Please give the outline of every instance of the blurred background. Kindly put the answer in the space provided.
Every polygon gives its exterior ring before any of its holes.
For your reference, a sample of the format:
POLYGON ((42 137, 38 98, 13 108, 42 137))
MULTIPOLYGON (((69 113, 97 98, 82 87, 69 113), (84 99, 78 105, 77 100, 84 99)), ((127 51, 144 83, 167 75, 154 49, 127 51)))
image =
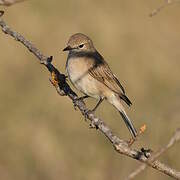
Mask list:
MULTIPOLYGON (((162 0, 119 1, 71 0, 67 1, 47 0, 29 0, 9 7, 1 7, 5 12, 4 18, 8 25, 23 35, 46 55, 54 55, 54 63, 61 72, 65 72, 65 65, 67 54, 61 51, 65 46, 69 36, 77 32, 82 32, 92 38, 97 49, 104 57, 125 88, 128 96, 134 104, 131 108, 126 107, 128 113, 137 128, 146 123, 147 129, 134 146, 138 148, 145 147, 157 150, 168 142, 174 131, 180 124, 180 78, 179 74, 180 64, 180 25, 178 21, 180 14, 180 4, 174 4, 165 8, 153 18, 148 17, 150 13, 164 1, 162 0)), ((1 84, 0 95, 0 179, 7 180, 55 180, 59 179, 68 180, 119 180, 123 179, 140 165, 140 163, 115 152, 108 140, 100 132, 88 128, 89 126, 79 112, 74 110, 71 102, 68 98, 59 96, 48 80, 49 76, 47 71, 25 47, 0 31, 0 80, 1 84)), ((118 136, 124 139, 128 139, 130 135, 118 112, 105 101, 96 113, 100 118, 101 116, 118 136)), ((180 144, 176 144, 158 159, 176 169, 180 168, 180 144)), ((153 169, 148 168, 134 179, 145 179, 166 180, 171 179, 153 169)), ((86 104, 91 108, 97 102, 90 98, 86 104)))

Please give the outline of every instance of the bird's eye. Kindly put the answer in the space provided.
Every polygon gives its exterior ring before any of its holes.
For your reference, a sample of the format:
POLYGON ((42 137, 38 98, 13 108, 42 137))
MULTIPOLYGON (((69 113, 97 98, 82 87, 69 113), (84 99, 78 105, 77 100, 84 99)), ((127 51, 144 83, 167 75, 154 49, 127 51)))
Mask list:
POLYGON ((84 46, 84 44, 82 44, 78 46, 80 47, 78 48, 83 48, 84 46))

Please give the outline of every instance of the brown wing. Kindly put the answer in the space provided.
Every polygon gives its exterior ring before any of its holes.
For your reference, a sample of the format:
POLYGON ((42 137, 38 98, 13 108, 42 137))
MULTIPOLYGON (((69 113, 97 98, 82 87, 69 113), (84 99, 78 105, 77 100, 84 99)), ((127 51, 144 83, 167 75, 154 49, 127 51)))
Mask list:
POLYGON ((105 61, 101 61, 101 62, 97 64, 93 64, 95 65, 89 69, 89 74, 99 81, 103 83, 105 85, 110 89, 119 95, 119 97, 125 101, 129 106, 132 104, 131 102, 125 94, 125 91, 123 87, 120 83, 118 79, 116 77, 112 72, 108 65, 105 61))
POLYGON ((96 63, 93 67, 92 66, 89 70, 90 75, 94 77, 96 79, 101 82, 113 91, 117 93, 118 94, 123 94, 121 93, 125 94, 125 90, 124 89, 116 77, 112 72, 111 70, 105 61, 101 61, 103 62, 97 64, 96 66, 96 63))

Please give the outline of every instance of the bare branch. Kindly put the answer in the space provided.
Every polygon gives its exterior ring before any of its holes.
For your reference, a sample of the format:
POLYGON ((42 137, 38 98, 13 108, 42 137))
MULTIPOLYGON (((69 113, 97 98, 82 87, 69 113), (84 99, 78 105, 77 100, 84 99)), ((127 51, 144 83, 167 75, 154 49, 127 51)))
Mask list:
POLYGON ((0 0, 0 5, 9 6, 19 2, 26 1, 24 0, 0 0))
MULTIPOLYGON (((67 95, 75 104, 81 112, 83 116, 85 114, 84 113, 88 111, 88 110, 85 104, 82 100, 78 100, 76 95, 67 83, 65 75, 59 72, 56 67, 53 66, 52 61, 52 57, 48 57, 43 55, 36 47, 24 38, 24 37, 7 26, 5 22, 0 17, 0 24, 1 28, 4 33, 9 35, 15 39, 15 40, 20 42, 31 52, 37 57, 41 64, 42 64, 48 69, 51 74, 51 81, 54 86, 59 94, 60 95, 67 95)), ((145 153, 141 151, 133 149, 129 147, 127 142, 121 139, 113 133, 109 127, 105 124, 103 120, 95 116, 93 113, 90 112, 86 114, 87 118, 93 126, 97 127, 100 132, 104 134, 118 153, 125 155, 129 157, 137 160, 144 163, 153 168, 175 179, 180 179, 180 174, 177 170, 173 169, 166 165, 158 161, 153 161, 155 162, 148 161, 148 159, 145 153)))
POLYGON ((165 0, 163 4, 157 8, 152 11, 149 16, 151 17, 157 14, 158 13, 167 6, 169 5, 173 5, 172 4, 180 2, 180 0, 165 0))
MULTIPOLYGON (((147 160, 152 162, 156 159, 166 151, 173 146, 176 142, 180 141, 180 128, 178 128, 175 132, 166 146, 161 148, 161 149, 152 155, 152 156, 147 160)), ((145 164, 140 165, 135 171, 134 171, 128 176, 126 180, 130 180, 135 178, 135 176, 136 176, 140 173, 147 168, 147 165, 145 164)))

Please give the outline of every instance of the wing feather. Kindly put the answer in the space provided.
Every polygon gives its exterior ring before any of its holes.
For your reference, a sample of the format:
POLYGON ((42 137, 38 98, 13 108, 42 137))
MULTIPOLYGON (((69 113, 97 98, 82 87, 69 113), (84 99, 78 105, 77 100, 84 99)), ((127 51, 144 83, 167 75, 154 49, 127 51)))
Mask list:
POLYGON ((104 84, 113 91, 117 93, 117 94, 121 94, 121 93, 125 94, 125 91, 123 87, 117 78, 112 72, 108 65, 106 65, 108 64, 104 62, 102 63, 97 64, 99 65, 95 65, 91 68, 89 70, 90 75, 94 77, 96 79, 104 84))
POLYGON ((101 82, 110 89, 114 92, 118 94, 120 98, 124 100, 129 106, 132 104, 131 102, 125 94, 125 91, 123 87, 117 78, 112 72, 110 68, 106 62, 104 61, 103 57, 98 54, 99 57, 95 59, 99 61, 97 62, 96 63, 95 60, 93 65, 89 70, 89 74, 96 79, 101 82))

